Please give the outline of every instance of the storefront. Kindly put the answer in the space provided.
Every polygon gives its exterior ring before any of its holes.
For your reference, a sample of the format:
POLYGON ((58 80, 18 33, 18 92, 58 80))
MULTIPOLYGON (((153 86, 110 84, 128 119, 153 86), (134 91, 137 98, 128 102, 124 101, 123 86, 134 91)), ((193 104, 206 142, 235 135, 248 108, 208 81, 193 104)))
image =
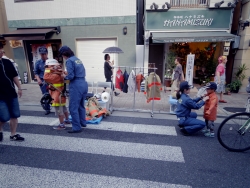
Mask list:
POLYGON ((59 39, 56 40, 50 39, 56 32, 56 34, 60 33, 60 27, 46 27, 42 28, 17 28, 17 30, 11 31, 2 35, 4 38, 9 41, 11 49, 13 49, 15 60, 19 60, 21 55, 26 63, 24 64, 19 64, 18 66, 21 78, 23 83, 36 81, 34 73, 34 68, 36 61, 40 59, 40 55, 38 52, 39 47, 44 46, 48 49, 48 58, 54 58, 61 62, 62 64, 63 60, 59 56, 58 51, 61 46, 61 40, 59 39))
POLYGON ((164 81, 164 77, 171 75, 172 68, 174 65, 174 58, 177 56, 181 58, 185 74, 187 68, 192 69, 192 76, 194 83, 198 83, 202 80, 199 77, 201 72, 205 70, 207 75, 206 78, 211 80, 217 64, 217 60, 220 55, 228 55, 229 53, 230 46, 235 39, 235 35, 230 34, 231 23, 232 19, 232 9, 207 9, 171 9, 167 11, 161 11, 145 10, 145 46, 144 50, 145 54, 144 61, 144 66, 147 67, 149 63, 155 63, 155 65, 158 69, 158 73, 164 81), (190 54, 194 55, 193 67, 187 67, 187 59, 190 54))

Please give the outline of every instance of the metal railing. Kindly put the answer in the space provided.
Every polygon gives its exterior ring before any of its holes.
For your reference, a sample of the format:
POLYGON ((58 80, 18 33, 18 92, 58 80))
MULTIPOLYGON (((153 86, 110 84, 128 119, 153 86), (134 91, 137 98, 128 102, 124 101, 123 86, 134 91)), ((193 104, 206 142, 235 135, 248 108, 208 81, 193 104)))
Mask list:
POLYGON ((171 3, 172 8, 193 8, 208 7, 209 5, 209 0, 170 0, 170 5, 171 3))

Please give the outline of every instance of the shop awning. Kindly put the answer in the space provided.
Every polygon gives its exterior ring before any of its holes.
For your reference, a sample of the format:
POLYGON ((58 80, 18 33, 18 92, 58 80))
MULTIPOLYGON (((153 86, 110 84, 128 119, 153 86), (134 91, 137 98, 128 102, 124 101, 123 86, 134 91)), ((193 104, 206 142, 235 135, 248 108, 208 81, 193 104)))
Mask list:
POLYGON ((216 32, 212 31, 210 32, 188 32, 186 33, 182 32, 176 33, 152 32, 152 42, 155 43, 167 43, 186 42, 217 42, 234 41, 235 39, 235 35, 230 34, 226 32, 216 32))
POLYGON ((5 40, 43 40, 47 37, 46 36, 48 33, 57 32, 58 27, 51 27, 49 28, 18 28, 17 30, 8 32, 9 33, 2 34, 5 40))

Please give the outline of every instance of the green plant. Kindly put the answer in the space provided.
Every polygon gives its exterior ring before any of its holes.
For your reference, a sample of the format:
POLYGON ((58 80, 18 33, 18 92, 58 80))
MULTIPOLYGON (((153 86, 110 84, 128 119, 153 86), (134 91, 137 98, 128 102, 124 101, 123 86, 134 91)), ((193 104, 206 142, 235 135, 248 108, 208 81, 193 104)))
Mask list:
POLYGON ((208 71, 209 76, 214 76, 216 69, 217 65, 217 61, 213 60, 214 59, 209 59, 206 66, 206 70, 208 71))
POLYGON ((245 79, 246 75, 245 76, 245 71, 249 69, 246 67, 246 64, 241 64, 243 65, 239 66, 237 72, 235 74, 236 78, 241 81, 243 81, 245 79))
POLYGON ((231 82, 231 83, 226 86, 229 87, 231 91, 234 90, 236 90, 242 86, 242 84, 240 80, 237 79, 231 82))
POLYGON ((245 71, 249 69, 246 66, 246 64, 241 64, 243 65, 239 66, 235 74, 235 80, 231 82, 231 83, 227 85, 231 90, 235 90, 240 89, 241 85, 242 87, 242 82, 245 78, 246 77, 245 72, 245 71))
POLYGON ((166 69, 165 70, 165 74, 167 78, 171 78, 172 73, 175 66, 175 61, 176 55, 175 51, 171 51, 165 55, 167 56, 165 64, 166 69))

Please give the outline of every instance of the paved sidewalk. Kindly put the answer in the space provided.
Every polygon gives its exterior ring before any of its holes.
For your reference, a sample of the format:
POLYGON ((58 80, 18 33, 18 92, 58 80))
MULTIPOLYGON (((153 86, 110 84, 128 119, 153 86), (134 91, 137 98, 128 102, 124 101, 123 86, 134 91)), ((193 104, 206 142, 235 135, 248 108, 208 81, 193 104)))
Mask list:
MULTIPOLYGON (((146 112, 150 112, 152 109, 152 102, 148 103, 146 101, 145 95, 141 92, 135 92, 135 106, 133 102, 134 100, 134 93, 126 93, 120 92, 119 96, 113 98, 113 106, 115 110, 133 111, 146 112)), ((23 90, 23 96, 19 100, 21 106, 26 106, 26 108, 29 106, 40 106, 40 100, 42 96, 40 89, 38 85, 33 83, 31 84, 22 84, 22 88, 28 90, 23 90)), ((245 106, 248 95, 247 93, 233 93, 230 95, 224 95, 224 99, 229 103, 219 103, 218 110, 218 116, 227 116, 233 114, 223 109, 225 107, 231 107, 244 108, 245 106)), ((168 96, 170 95, 170 91, 162 92, 160 101, 154 101, 154 114, 162 113, 163 114, 169 114, 170 105, 168 101, 168 96)), ((190 97, 195 96, 197 92, 197 88, 193 88, 191 91, 190 97)), ((203 108, 195 111, 200 115, 204 114, 203 113, 203 108)), ((103 89, 100 88, 96 91, 101 93, 103 89)))

